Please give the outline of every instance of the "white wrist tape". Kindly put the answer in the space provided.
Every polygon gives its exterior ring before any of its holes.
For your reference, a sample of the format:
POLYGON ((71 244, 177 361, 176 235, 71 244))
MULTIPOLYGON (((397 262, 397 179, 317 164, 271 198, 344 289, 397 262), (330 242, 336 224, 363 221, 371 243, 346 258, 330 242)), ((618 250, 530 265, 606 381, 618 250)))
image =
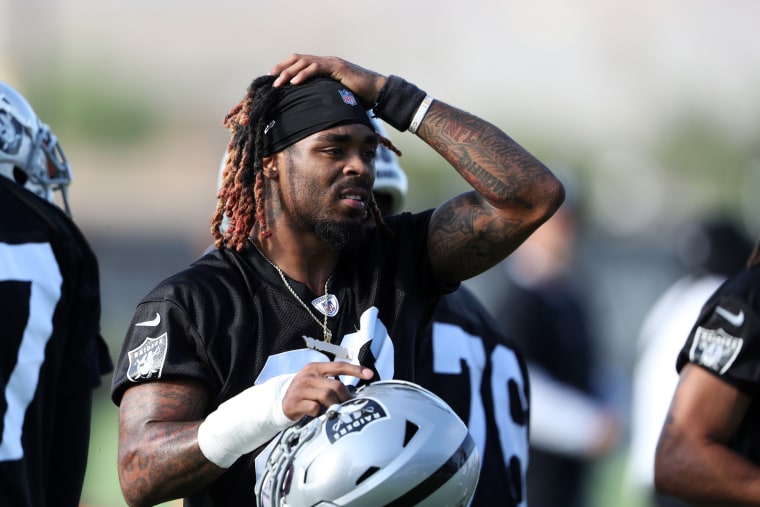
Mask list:
POLYGON ((252 451, 272 438, 280 431, 297 422, 286 418, 282 408, 282 400, 293 378, 293 373, 275 377, 259 385, 254 385, 223 403, 205 419, 198 429, 197 439, 201 451, 208 460, 222 468, 228 468, 241 456, 252 451))

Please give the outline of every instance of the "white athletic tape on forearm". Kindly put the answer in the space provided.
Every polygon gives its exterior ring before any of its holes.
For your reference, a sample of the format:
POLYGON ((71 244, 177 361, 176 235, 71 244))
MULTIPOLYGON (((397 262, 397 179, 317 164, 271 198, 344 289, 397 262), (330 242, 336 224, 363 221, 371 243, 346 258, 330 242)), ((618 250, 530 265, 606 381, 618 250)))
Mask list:
POLYGON ((280 431, 295 423, 286 417, 282 409, 282 401, 294 375, 288 374, 275 377, 259 385, 254 385, 223 403, 205 419, 198 429, 198 443, 201 451, 208 460, 222 468, 228 468, 241 456, 252 451, 272 438, 280 431))

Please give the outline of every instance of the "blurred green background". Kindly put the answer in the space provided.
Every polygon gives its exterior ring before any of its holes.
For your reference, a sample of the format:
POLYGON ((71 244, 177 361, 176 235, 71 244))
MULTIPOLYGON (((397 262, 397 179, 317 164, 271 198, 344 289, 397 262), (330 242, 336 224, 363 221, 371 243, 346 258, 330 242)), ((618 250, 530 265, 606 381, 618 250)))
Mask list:
MULTIPOLYGON (((570 174, 583 199, 590 261, 598 261, 600 273, 625 273, 625 311, 599 312, 608 367, 617 374, 616 401, 623 414, 627 410, 630 369, 635 357, 635 337, 645 310, 676 274, 668 268, 674 232, 705 214, 730 215, 754 237, 760 236, 760 48, 755 34, 760 5, 755 1, 666 0, 625 3, 598 0, 470 1, 354 3, 296 0, 286 2, 172 0, 0 0, 0 77, 22 91, 58 136, 75 171, 71 198, 74 215, 100 257, 103 292, 103 330, 115 357, 136 302, 159 280, 191 262, 210 243, 209 222, 213 208, 218 165, 228 139, 220 120, 241 97, 251 80, 291 53, 335 54, 382 73, 402 75, 438 98, 491 120, 561 174, 570 174)), ((116 474, 117 409, 107 398, 111 378, 97 393, 90 459, 83 502, 92 507, 122 507, 116 474)), ((412 190, 406 208, 415 211, 432 206, 465 187, 463 182, 412 135, 395 133, 393 141, 403 152, 412 190)), ((595 506, 646 507, 624 483, 627 450, 625 440, 616 453, 598 462, 593 483, 595 506)))

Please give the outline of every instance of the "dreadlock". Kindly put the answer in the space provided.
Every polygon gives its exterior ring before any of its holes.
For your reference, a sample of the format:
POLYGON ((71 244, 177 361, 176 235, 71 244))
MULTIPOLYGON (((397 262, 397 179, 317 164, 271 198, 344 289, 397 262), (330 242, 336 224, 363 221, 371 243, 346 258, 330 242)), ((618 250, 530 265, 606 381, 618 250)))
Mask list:
MULTIPOLYGON (((227 148, 227 154, 220 187, 217 196, 217 205, 211 221, 211 230, 217 248, 225 246, 241 252, 255 224, 258 223, 264 238, 270 237, 272 233, 268 228, 264 210, 265 195, 263 173, 264 134, 267 119, 271 117, 271 112, 290 85, 279 87, 272 86, 276 76, 267 75, 256 78, 248 88, 245 97, 227 113, 222 122, 225 128, 231 131, 231 139, 227 148), (229 217, 229 227, 224 231, 219 230, 225 216, 229 217)), ((368 201, 368 211, 375 223, 387 230, 382 214, 373 197, 368 201)), ((385 137, 378 135, 381 144, 400 156, 400 151, 385 137)))
POLYGON ((211 230, 217 249, 224 244, 239 251, 243 248, 256 220, 260 222, 264 235, 268 233, 263 211, 263 184, 261 172, 263 165, 264 131, 266 119, 281 95, 283 89, 272 87, 275 76, 263 76, 254 80, 248 88, 245 97, 227 113, 223 120, 224 127, 231 131, 231 139, 227 148, 227 156, 217 199, 217 206, 211 221, 211 230), (231 220, 227 230, 222 232, 220 228, 225 215, 231 220))
MULTIPOLYGON (((383 214, 376 201, 373 193, 370 195, 368 211, 375 223, 387 233, 390 234, 390 230, 384 221, 383 214)), ((380 144, 395 154, 399 157, 402 155, 401 151, 387 138, 376 131, 376 133, 380 144)))

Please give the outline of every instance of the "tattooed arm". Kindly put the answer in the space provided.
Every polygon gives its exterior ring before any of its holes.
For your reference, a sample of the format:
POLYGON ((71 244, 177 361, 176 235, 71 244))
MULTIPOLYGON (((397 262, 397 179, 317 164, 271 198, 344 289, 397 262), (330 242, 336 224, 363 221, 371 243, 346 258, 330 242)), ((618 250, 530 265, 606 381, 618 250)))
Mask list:
POLYGON ((703 505, 731 506, 760 504, 760 469, 729 448, 727 444, 738 427, 749 405, 749 398, 701 367, 689 363, 683 369, 657 447, 655 459, 655 484, 658 491, 703 505))
POLYGON ((281 375, 261 384, 252 386, 224 402, 206 417, 210 396, 202 384, 187 380, 163 380, 138 384, 127 389, 120 403, 119 429, 118 474, 123 495, 131 507, 151 506, 164 501, 187 496, 207 486, 218 477, 242 455, 250 452, 275 436, 277 432, 306 416, 316 416, 322 407, 342 403, 354 395, 338 378, 343 375, 369 380, 374 375, 370 369, 343 362, 318 362, 308 364, 292 375, 281 375))
POLYGON ((432 265, 442 279, 451 282, 462 281, 485 271, 506 257, 557 210, 564 198, 564 189, 551 171, 498 128, 483 120, 439 101, 434 100, 417 133, 421 138, 448 161, 473 188, 473 192, 461 194, 438 206, 431 219, 428 235, 428 248, 432 265))
MULTIPOLYGON (((417 131, 418 136, 447 160, 472 187, 475 191, 460 195, 440 205, 433 215, 428 234, 428 249, 433 267, 442 279, 449 282, 460 282, 485 271, 506 257, 557 210, 564 199, 564 188, 551 171, 501 130, 479 118, 436 100, 432 104, 417 131)), ((278 76, 275 87, 286 83, 298 84, 316 75, 327 75, 341 82, 356 93, 365 104, 372 104, 388 81, 386 77, 336 57, 324 57, 295 54, 274 66, 270 73, 278 76)))
MULTIPOLYGON (((418 136, 449 162, 475 191, 460 195, 438 206, 432 218, 428 235, 429 255, 434 269, 442 279, 448 282, 459 282, 489 269, 507 256, 556 211, 564 199, 564 188, 550 170, 502 131, 486 121, 439 101, 434 100, 417 131, 418 136)), ((276 86, 287 83, 298 84, 316 75, 327 75, 347 86, 367 105, 373 104, 388 81, 387 77, 338 58, 295 54, 272 67, 270 74, 277 75, 276 86)), ((407 97, 403 96, 395 102, 402 104, 407 97)), ((393 105, 390 109, 404 106, 393 105)))
POLYGON ((201 452, 197 443, 198 428, 202 421, 208 399, 206 391, 201 385, 193 382, 174 382, 166 381, 136 385, 126 391, 120 404, 119 429, 118 474, 123 497, 131 507, 154 505, 175 498, 179 498, 203 487, 222 474, 225 470, 208 461, 201 452))

